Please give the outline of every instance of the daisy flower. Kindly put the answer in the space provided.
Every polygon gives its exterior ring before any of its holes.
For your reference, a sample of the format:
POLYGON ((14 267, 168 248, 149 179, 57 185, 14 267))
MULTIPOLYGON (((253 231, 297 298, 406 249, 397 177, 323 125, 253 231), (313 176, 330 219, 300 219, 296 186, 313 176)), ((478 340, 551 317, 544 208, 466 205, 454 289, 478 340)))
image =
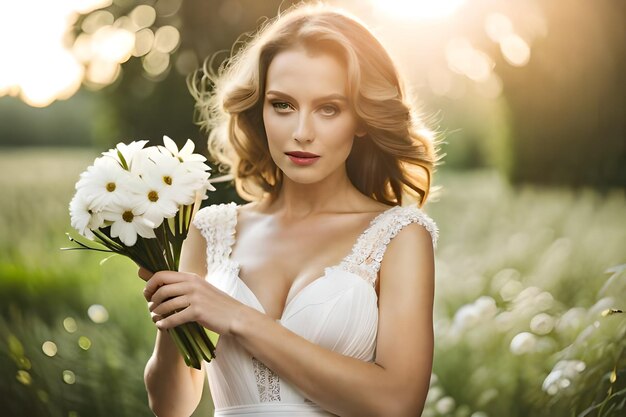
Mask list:
POLYGON ((122 143, 118 143, 115 148, 109 150, 103 153, 104 156, 112 158, 118 162, 124 169, 128 170, 132 167, 133 161, 138 152, 140 152, 148 142, 148 140, 143 140, 141 141, 134 141, 128 144, 122 143), (121 159, 119 154, 123 157, 121 159))
POLYGON ((91 240, 95 239, 92 231, 102 226, 105 221, 101 212, 94 211, 89 208, 90 204, 90 200, 81 192, 77 192, 74 196, 69 205, 71 224, 81 235, 91 240))
POLYGON ((76 189, 84 194, 91 202, 89 208, 93 211, 101 211, 108 207, 121 203, 128 198, 138 186, 138 179, 131 175, 128 171, 124 170, 116 160, 108 157, 102 157, 95 160, 93 165, 80 175, 80 179, 76 185, 76 189))
POLYGON ((119 237, 120 241, 127 246, 131 246, 135 245, 138 235, 145 238, 155 238, 152 222, 144 217, 142 212, 137 208, 136 201, 130 200, 118 205, 114 210, 107 210, 103 212, 104 219, 112 223, 110 231, 111 237, 119 237))

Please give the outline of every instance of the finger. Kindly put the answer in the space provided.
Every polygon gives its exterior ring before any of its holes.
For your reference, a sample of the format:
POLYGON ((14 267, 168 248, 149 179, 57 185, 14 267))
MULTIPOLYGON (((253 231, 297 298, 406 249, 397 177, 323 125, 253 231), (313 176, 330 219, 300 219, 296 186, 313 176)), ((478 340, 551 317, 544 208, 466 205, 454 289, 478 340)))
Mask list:
POLYGON ((158 314, 163 316, 167 316, 177 310, 181 310, 186 308, 190 306, 189 298, 185 295, 177 297, 164 301, 163 303, 153 306, 150 311, 153 313, 158 314))
POLYGON ((190 316, 189 309, 185 309, 181 311, 170 315, 155 322, 157 327, 161 330, 170 329, 193 320, 190 316))
POLYGON ((138 276, 142 279, 147 282, 154 274, 150 271, 147 269, 143 267, 139 267, 138 274, 138 276))
POLYGON ((151 313, 151 318, 154 323, 155 323, 164 318, 164 316, 155 313, 151 313))
POLYGON ((161 286, 178 282, 191 279, 192 278, 197 278, 197 274, 183 273, 172 271, 159 271, 152 276, 148 281, 144 290, 144 295, 148 301, 153 295, 161 286))
POLYGON ((152 296, 150 301, 154 303, 153 309, 157 307, 161 304, 173 298, 179 297, 190 293, 191 291, 190 284, 187 282, 178 282, 180 283, 169 284, 161 286, 152 296))

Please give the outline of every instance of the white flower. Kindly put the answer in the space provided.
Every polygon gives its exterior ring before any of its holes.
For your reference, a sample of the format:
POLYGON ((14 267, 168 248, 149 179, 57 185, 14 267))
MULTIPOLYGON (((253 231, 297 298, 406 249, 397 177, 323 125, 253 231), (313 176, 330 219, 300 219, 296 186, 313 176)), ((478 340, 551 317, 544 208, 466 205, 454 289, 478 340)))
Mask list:
POLYGON ((587 310, 581 307, 574 307, 565 312, 559 319, 557 325, 557 331, 561 333, 571 331, 575 331, 583 325, 587 310))
POLYGON ((516 317, 514 313, 508 311, 504 311, 500 313, 495 317, 495 325, 497 330, 504 332, 512 329, 515 324, 516 317))
POLYGON ((120 166, 117 161, 107 157, 96 158, 96 162, 80 175, 80 179, 76 185, 76 189, 85 195, 90 202, 89 208, 93 211, 100 211, 107 209, 128 199, 133 189, 137 187, 137 183, 138 179, 134 177, 120 166))
POLYGON ((550 395, 555 395, 559 390, 564 389, 570 386, 572 381, 582 372, 586 369, 586 365, 583 361, 577 360, 561 360, 555 364, 553 369, 544 380, 542 386, 542 390, 546 392, 550 395))
POLYGON ((555 323, 555 319, 550 315, 546 313, 539 313, 532 318, 530 322, 530 327, 532 331, 536 334, 540 335, 544 335, 549 333, 553 330, 555 323))
POLYGON ((460 307, 455 314, 453 321, 454 323, 454 327, 460 330, 472 327, 477 324, 480 320, 480 312, 476 306, 477 305, 473 304, 467 304, 460 307))
POLYGON ((154 238, 155 234, 150 221, 144 217, 137 207, 137 202, 131 199, 117 206, 115 210, 108 210, 103 213, 105 220, 112 222, 110 231, 111 237, 118 237, 127 246, 133 246, 137 240, 137 235, 147 238, 154 238))
POLYGON ((503 285, 499 292, 503 300, 508 301, 512 300, 522 291, 523 287, 522 283, 516 280, 510 280, 503 285))
POLYGON ((495 317, 497 310, 496 302, 492 297, 488 296, 480 296, 474 303, 480 314, 482 320, 489 319, 495 317))
POLYGON ((112 158, 116 161, 121 164, 126 163, 129 169, 132 167, 135 156, 139 151, 141 151, 148 142, 146 139, 141 141, 134 141, 128 144, 122 143, 121 142, 116 145, 115 148, 103 153, 103 156, 112 158), (122 154, 124 161, 120 159, 118 152, 122 154))
POLYGON ((90 200, 86 198, 85 194, 79 191, 75 194, 70 203, 69 206, 71 226, 77 230, 81 235, 93 240, 95 236, 91 231, 98 228, 103 224, 104 220, 101 212, 97 212, 90 209, 90 200))
POLYGON ((488 296, 481 296, 471 304, 467 304, 460 307, 455 314, 453 321, 455 330, 461 330, 472 327, 483 321, 493 318, 497 312, 497 307, 494 299, 488 296))
POLYGON ((446 396, 437 401, 437 402, 435 406, 436 411, 441 414, 447 414, 453 411, 456 405, 455 401, 452 397, 448 396, 446 396))
POLYGON ((194 203, 197 190, 202 188, 203 182, 208 180, 208 173, 203 172, 202 174, 195 172, 191 174, 181 162, 171 155, 161 155, 154 158, 154 165, 149 174, 142 177, 149 187, 161 189, 161 197, 172 200, 179 205, 189 205, 194 203))
POLYGON ((165 146, 158 146, 159 150, 166 155, 170 155, 178 160, 185 168, 188 172, 197 176, 198 182, 197 190, 203 197, 205 199, 207 190, 215 191, 215 189, 208 180, 210 175, 206 172, 212 170, 206 163, 205 165, 206 158, 199 154, 193 152, 195 148, 195 144, 189 138, 183 148, 179 150, 175 142, 167 136, 163 136, 163 141, 165 146))
POLYGON ((521 332, 515 336, 512 340, 510 344, 510 349, 512 353, 516 355, 520 355, 528 353, 533 351, 537 343, 537 337, 531 333, 527 332, 521 332))
MULTIPOLYGON (((147 181, 143 180, 141 184, 138 194, 137 206, 138 212, 143 213, 143 216, 152 223, 154 228, 159 227, 164 218, 170 218, 175 216, 179 209, 178 205, 171 197, 172 193, 167 191, 167 184, 161 181, 151 180, 153 181, 147 181)), ((143 177, 147 179, 161 174, 153 163, 151 167, 147 165, 143 177)))
POLYGON ((164 135, 163 138, 164 146, 158 146, 159 150, 164 153, 169 152, 172 156, 176 158, 181 162, 190 163, 189 167, 197 166, 199 169, 201 165, 203 170, 209 169, 211 168, 204 164, 206 158, 202 155, 193 153, 196 145, 189 138, 183 148, 179 150, 175 142, 169 137, 164 135), (200 164, 193 165, 193 163, 198 163, 200 164))

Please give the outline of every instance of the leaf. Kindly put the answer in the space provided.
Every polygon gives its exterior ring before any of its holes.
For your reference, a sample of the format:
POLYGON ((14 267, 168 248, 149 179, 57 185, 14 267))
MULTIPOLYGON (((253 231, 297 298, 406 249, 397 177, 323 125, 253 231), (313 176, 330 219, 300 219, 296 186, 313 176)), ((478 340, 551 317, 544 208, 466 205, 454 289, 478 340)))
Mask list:
POLYGON ((120 160, 122 167, 127 171, 129 171, 129 168, 127 162, 119 149, 117 149, 117 154, 120 160))
POLYGON ((113 253, 113 254, 103 259, 99 262, 100 267, 101 266, 110 259, 116 255, 116 253, 113 253))

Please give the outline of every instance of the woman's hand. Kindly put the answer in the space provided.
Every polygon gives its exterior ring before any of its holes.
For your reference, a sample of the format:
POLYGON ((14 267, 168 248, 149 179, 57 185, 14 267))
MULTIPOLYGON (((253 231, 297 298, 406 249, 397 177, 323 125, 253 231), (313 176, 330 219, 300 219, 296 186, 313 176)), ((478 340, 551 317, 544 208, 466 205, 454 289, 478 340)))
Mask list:
POLYGON ((144 291, 144 296, 147 300, 152 319, 160 330, 172 328, 184 323, 195 321, 204 327, 223 335, 230 334, 233 322, 242 311, 245 305, 212 285, 196 274, 172 271, 161 271, 153 274, 143 268, 139 269, 139 276, 148 281, 144 291))

